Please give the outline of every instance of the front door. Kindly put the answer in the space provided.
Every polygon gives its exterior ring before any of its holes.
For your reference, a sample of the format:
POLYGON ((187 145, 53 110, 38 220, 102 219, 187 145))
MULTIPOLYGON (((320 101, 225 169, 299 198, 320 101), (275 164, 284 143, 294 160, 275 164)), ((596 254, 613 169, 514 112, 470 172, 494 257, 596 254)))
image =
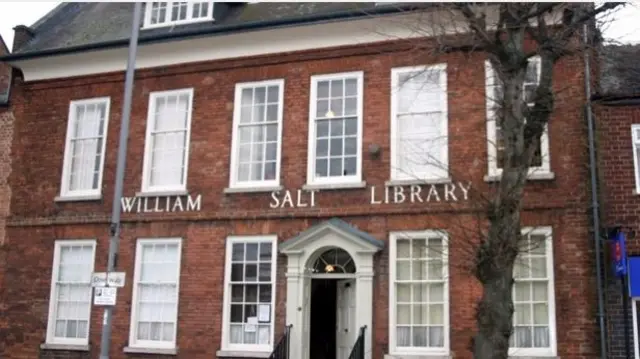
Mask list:
POLYGON ((355 279, 337 280, 336 311, 336 359, 347 359, 354 344, 356 339, 355 316, 355 279))

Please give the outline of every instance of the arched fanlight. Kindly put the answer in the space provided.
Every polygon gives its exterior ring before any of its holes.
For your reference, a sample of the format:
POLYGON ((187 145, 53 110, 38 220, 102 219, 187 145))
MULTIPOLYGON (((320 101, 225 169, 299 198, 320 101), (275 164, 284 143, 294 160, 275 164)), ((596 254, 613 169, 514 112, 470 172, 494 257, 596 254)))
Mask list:
POLYGON ((315 262, 313 268, 313 273, 355 273, 356 271, 355 263, 351 257, 345 250, 338 248, 332 248, 322 253, 315 262))

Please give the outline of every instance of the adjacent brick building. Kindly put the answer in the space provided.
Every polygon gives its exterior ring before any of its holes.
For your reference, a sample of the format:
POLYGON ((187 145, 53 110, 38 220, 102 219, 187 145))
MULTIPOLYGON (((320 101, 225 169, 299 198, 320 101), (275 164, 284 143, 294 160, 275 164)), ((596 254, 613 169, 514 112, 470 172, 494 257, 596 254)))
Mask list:
MULTIPOLYGON (((4 271, 5 258, 4 247, 6 236, 6 232, 5 227, 6 223, 6 219, 9 215, 11 192, 8 182, 11 169, 11 151, 14 119, 12 113, 9 109, 9 100, 12 72, 10 67, 6 64, 0 62, 0 286, 1 288, 4 271)), ((9 49, 0 35, 0 56, 9 54, 9 49)))
MULTIPOLYGON (((493 89, 483 53, 435 52, 436 43, 424 38, 422 51, 397 37, 412 37, 412 15, 394 5, 367 3, 203 3, 148 5, 140 38, 128 147, 118 271, 126 272, 126 283, 117 293, 111 358, 140 358, 147 354, 185 358, 266 357, 291 324, 291 358, 346 357, 364 326, 366 358, 449 357, 470 358, 469 343, 475 330, 474 307, 481 289, 468 270, 479 220, 474 211, 499 174, 499 152, 493 145, 496 135, 484 94, 493 89), (422 122, 409 122, 406 116, 421 116, 422 122)), ((105 270, 123 92, 124 68, 133 5, 124 3, 70 3, 61 5, 30 28, 16 28, 16 51, 3 59, 22 72, 13 89, 12 106, 17 120, 13 144, 12 203, 8 226, 7 269, 2 288, 2 358, 98 357, 103 308, 91 304, 90 273, 105 270)), ((528 238, 543 245, 522 257, 517 271, 514 357, 592 358, 598 354, 594 265, 590 233, 587 137, 582 105, 586 102, 582 57, 568 57, 554 68, 558 93, 555 113, 541 144, 541 160, 531 172, 522 216, 528 238)), ((450 19, 437 15, 431 19, 447 24, 450 19)))
MULTIPOLYGON (((638 156, 640 147, 640 67, 637 60, 640 55, 640 45, 627 45, 623 46, 607 46, 602 53, 602 61, 600 81, 593 99, 595 119, 597 124, 600 177, 600 195, 603 224, 603 236, 610 229, 620 226, 628 233, 628 255, 632 261, 640 254, 640 197, 640 165, 638 156)), ((622 285, 621 280, 614 275, 612 260, 613 253, 605 246, 605 295, 609 358, 627 358, 625 340, 622 285)), ((628 321, 630 328, 630 355, 636 358, 640 355, 638 335, 638 301, 637 295, 629 300, 628 321)), ((631 276, 637 278, 639 273, 632 271, 631 276)))

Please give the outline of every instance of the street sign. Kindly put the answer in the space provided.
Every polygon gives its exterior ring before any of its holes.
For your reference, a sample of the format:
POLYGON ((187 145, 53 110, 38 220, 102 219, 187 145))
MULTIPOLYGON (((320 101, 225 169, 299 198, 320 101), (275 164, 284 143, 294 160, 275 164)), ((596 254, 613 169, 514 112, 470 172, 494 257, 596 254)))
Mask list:
POLYGON ((94 305, 109 306, 114 306, 116 303, 117 291, 117 287, 95 287, 94 290, 94 305))
POLYGON ((125 281, 125 272, 108 272, 108 276, 106 272, 94 272, 92 274, 91 283, 92 287, 124 287, 125 281))

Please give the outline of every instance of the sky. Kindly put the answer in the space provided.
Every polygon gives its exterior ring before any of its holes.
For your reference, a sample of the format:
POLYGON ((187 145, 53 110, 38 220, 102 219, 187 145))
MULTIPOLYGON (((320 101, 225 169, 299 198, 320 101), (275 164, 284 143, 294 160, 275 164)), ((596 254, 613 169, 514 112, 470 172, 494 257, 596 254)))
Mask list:
MULTIPOLYGON (((9 48, 11 49, 13 37, 13 32, 12 28, 17 25, 25 25, 29 26, 45 15, 59 3, 59 1, 41 2, 6 2, 2 1, 0 4, 0 34, 9 48)), ((613 21, 607 21, 607 25, 604 28, 605 37, 611 39, 625 43, 640 43, 640 0, 633 0, 630 4, 612 14, 613 21)))

